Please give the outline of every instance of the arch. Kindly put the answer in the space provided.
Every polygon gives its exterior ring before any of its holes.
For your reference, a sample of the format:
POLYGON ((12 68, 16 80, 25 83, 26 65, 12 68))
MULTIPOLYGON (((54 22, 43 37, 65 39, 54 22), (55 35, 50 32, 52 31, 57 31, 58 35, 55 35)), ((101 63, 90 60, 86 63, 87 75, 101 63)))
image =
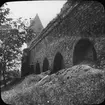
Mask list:
POLYGON ((77 43, 74 48, 73 57, 73 65, 79 64, 81 62, 86 60, 90 61, 94 61, 94 63, 97 59, 97 56, 96 51, 94 47, 92 42, 88 39, 80 39, 77 43))
POLYGON ((49 68, 49 63, 47 58, 45 58, 43 62, 43 72, 47 71, 49 68))
POLYGON ((36 65, 35 74, 40 74, 40 65, 37 61, 36 65))
POLYGON ((30 74, 34 73, 34 65, 30 65, 30 74))
POLYGON ((64 64, 63 57, 61 54, 61 53, 58 52, 55 56, 53 64, 53 69, 52 73, 55 73, 64 68, 64 64))

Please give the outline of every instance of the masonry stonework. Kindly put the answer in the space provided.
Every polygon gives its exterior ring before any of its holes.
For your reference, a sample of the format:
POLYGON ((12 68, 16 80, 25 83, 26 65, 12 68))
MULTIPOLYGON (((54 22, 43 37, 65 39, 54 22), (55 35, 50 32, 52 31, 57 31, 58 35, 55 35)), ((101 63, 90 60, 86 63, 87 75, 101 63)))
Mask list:
POLYGON ((105 11, 104 6, 100 3, 96 1, 84 1, 80 2, 76 2, 72 4, 72 3, 67 2, 63 7, 57 17, 53 19, 41 33, 33 42, 29 48, 30 58, 30 62, 29 65, 33 65, 33 68, 36 74, 36 63, 38 62, 40 66, 40 72, 43 72, 43 62, 45 58, 47 58, 49 65, 48 69, 53 73, 54 63, 54 61, 58 61, 54 59, 58 59, 61 59, 60 56, 57 58, 56 58, 56 54, 58 53, 61 54, 62 58, 62 62, 60 63, 64 66, 61 67, 61 69, 66 68, 73 66, 74 59, 76 57, 80 59, 78 61, 82 62, 85 58, 87 56, 91 56, 90 59, 91 61, 96 62, 97 62, 102 50, 105 45, 102 45, 102 40, 104 43, 105 39, 105 11), (79 42, 80 40, 80 44, 76 51, 78 52, 76 56, 75 57, 74 53, 76 46, 79 42), (81 56, 81 58, 77 57, 80 56, 81 56), (96 52, 96 56, 95 54, 96 52))

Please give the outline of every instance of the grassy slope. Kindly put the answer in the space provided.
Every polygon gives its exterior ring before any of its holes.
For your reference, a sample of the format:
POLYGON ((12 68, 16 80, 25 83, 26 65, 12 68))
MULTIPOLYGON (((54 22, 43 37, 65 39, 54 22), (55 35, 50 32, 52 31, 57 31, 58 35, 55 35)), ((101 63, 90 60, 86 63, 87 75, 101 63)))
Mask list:
POLYGON ((9 104, 9 103, 15 105, 70 105, 77 105, 90 104, 101 103, 105 98, 105 71, 103 70, 94 69, 86 65, 80 65, 78 66, 74 66, 74 67, 63 70, 62 70, 56 74, 52 74, 51 76, 45 75, 32 75, 28 76, 19 84, 15 86, 15 87, 8 91, 2 92, 1 96, 4 101, 5 102, 9 104))

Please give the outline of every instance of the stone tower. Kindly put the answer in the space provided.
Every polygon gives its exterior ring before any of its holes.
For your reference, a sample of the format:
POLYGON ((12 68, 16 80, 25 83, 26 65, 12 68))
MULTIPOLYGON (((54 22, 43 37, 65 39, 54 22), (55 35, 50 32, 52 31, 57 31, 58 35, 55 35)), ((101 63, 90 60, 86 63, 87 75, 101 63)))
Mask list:
POLYGON ((28 29, 32 29, 34 31, 35 35, 35 36, 31 41, 26 44, 29 46, 30 46, 30 45, 34 39, 36 37, 40 34, 43 29, 43 26, 41 21, 37 13, 35 17, 35 18, 30 20, 30 25, 28 29))
POLYGON ((30 28, 37 34, 38 34, 42 31, 43 27, 43 26, 39 17, 37 13, 35 17, 35 18, 31 20, 30 19, 30 24, 29 28, 30 28))

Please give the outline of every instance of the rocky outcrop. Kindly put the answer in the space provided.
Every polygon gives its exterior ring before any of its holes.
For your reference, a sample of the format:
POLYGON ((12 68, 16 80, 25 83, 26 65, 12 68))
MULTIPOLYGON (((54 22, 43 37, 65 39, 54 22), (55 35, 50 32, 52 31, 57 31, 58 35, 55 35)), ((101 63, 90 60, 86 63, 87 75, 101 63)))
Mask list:
POLYGON ((105 70, 97 69, 95 69, 87 65, 82 65, 82 64, 80 65, 74 66, 71 68, 65 69, 60 71, 55 74, 49 75, 44 74, 34 75, 27 76, 23 82, 11 90, 4 92, 1 94, 3 101, 9 104, 18 105, 94 105, 102 103, 105 99, 105 70))

